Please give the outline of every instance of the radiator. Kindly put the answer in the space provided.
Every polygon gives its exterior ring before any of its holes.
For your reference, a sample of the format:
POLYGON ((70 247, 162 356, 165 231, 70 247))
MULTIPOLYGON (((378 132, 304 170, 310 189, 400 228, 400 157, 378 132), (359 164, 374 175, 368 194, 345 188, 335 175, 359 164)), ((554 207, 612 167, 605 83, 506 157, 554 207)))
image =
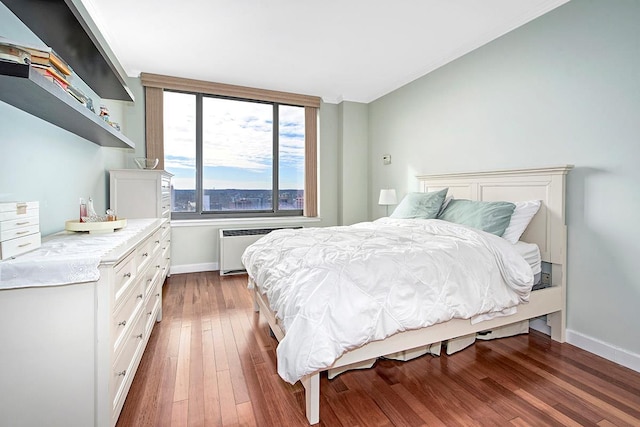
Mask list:
POLYGON ((286 228, 297 229, 303 227, 280 227, 276 228, 242 229, 219 229, 220 255, 220 275, 225 275, 242 273, 246 271, 241 261, 241 257, 245 249, 260 238, 274 230, 286 228))

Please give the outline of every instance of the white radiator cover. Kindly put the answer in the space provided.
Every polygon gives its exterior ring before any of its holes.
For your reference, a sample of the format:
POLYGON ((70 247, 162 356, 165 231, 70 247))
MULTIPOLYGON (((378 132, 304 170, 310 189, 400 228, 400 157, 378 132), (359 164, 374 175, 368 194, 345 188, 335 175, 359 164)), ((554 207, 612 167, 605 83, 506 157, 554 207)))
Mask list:
POLYGON ((242 254, 247 247, 265 235, 274 230, 285 228, 303 228, 301 227, 277 227, 273 228, 239 229, 219 229, 220 255, 220 275, 238 274, 246 271, 241 259, 242 254))

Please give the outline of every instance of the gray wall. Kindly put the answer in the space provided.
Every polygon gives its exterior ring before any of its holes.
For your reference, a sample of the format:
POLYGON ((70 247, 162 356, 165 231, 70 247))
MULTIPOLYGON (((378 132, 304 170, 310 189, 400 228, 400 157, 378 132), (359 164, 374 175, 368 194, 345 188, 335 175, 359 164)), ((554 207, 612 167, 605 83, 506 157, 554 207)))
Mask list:
POLYGON ((633 0, 614 1, 574 0, 479 49, 369 104, 369 132, 371 159, 370 206, 375 213, 375 194, 391 180, 401 198, 406 192, 418 190, 415 174, 574 164, 576 168, 568 176, 567 201, 568 229, 568 327, 574 334, 640 355, 640 341, 637 326, 640 285, 638 262, 640 230, 637 214, 640 210, 640 118, 640 2, 633 0), (383 167, 379 159, 386 151, 393 155, 393 165, 383 167))
POLYGON ((369 202, 368 149, 368 105, 366 104, 345 101, 338 105, 338 122, 339 126, 338 137, 339 150, 338 155, 338 164, 339 182, 344 183, 338 187, 338 224, 343 225, 348 225, 368 220, 369 216, 368 208, 369 202))

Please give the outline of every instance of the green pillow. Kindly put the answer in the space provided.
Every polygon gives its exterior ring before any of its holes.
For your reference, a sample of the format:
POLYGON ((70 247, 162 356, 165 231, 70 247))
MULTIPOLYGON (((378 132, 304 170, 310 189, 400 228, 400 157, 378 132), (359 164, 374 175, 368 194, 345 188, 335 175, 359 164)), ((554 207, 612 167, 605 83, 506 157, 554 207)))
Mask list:
POLYGON ((510 222, 510 220, 515 208, 515 204, 508 202, 494 202, 474 201, 462 199, 452 199, 438 218, 447 221, 472 227, 501 237, 504 233, 510 222))
POLYGON ((435 219, 444 201, 448 188, 436 192, 424 193, 414 192, 416 193, 408 193, 402 200, 390 216, 391 218, 410 219, 416 218, 423 219, 435 219))

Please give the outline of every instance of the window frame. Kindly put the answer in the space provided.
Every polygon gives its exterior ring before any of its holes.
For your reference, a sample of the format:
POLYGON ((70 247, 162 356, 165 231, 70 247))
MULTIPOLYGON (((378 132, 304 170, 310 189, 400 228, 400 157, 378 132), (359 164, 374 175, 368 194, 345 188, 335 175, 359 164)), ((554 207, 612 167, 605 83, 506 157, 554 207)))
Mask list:
MULTIPOLYGON (((157 157, 159 161, 158 169, 164 169, 163 99, 165 90, 208 96, 226 97, 255 102, 265 101, 266 103, 304 107, 305 123, 304 206, 301 214, 306 217, 317 217, 318 197, 317 179, 318 173, 317 168, 318 112, 320 105, 320 97, 260 89, 146 73, 141 73, 140 78, 145 90, 145 128, 147 157, 157 157)), ((273 212, 251 211, 238 212, 233 214, 206 212, 201 214, 202 202, 201 189, 196 188, 200 205, 196 207, 196 212, 172 212, 172 219, 248 218, 300 216, 300 210, 274 210, 273 212)), ((196 165, 196 173, 202 174, 202 165, 196 165)), ((196 184, 202 186, 202 177, 196 177, 196 184)), ((278 156, 274 152, 274 164, 278 163, 278 156)), ((279 129, 274 128, 274 136, 279 133, 279 129)), ((274 172, 273 179, 279 178, 274 172)), ((274 143, 274 151, 278 147, 274 143)), ((202 152, 198 157, 202 158, 202 152)))
POLYGON ((164 89, 163 94, 167 92, 180 93, 195 96, 195 152, 196 156, 195 163, 195 176, 196 207, 194 212, 171 211, 172 219, 188 219, 201 218, 205 219, 224 218, 271 217, 302 216, 304 209, 278 209, 280 189, 279 180, 280 129, 279 116, 279 106, 286 106, 301 107, 296 105, 234 97, 164 89), (271 106, 273 127, 271 144, 272 152, 272 160, 271 187, 272 198, 271 209, 223 211, 208 211, 203 209, 204 183, 204 119, 203 115, 205 98, 213 98, 262 104, 271 106))

